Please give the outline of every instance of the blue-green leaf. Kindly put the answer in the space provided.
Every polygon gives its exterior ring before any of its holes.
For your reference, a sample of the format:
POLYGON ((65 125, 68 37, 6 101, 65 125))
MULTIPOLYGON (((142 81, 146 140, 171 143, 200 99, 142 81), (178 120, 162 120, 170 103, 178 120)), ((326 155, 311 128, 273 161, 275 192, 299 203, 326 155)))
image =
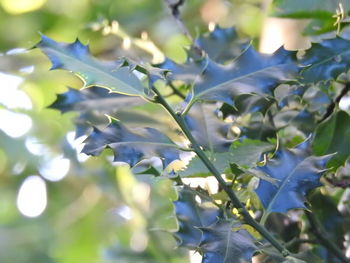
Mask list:
POLYGON ((225 122, 218 117, 216 105, 200 103, 201 104, 196 104, 184 118, 185 121, 192 134, 196 140, 205 150, 217 152, 223 152, 227 151, 231 144, 233 140, 228 138, 230 124, 225 122))
MULTIPOLYGON (((275 147, 269 143, 256 140, 245 139, 243 142, 237 141, 233 142, 228 152, 224 153, 208 154, 209 158, 218 170, 223 174, 229 167, 230 163, 236 164, 240 167, 244 168, 248 168, 255 167, 257 163, 261 160, 262 154, 271 150, 275 147)), ((212 175, 206 167, 198 157, 196 157, 191 160, 186 169, 179 172, 179 175, 183 177, 204 177, 212 175)))
POLYGON ((213 224, 207 227, 201 227, 200 229, 203 233, 199 247, 203 254, 203 258, 202 263, 243 263, 252 262, 251 259, 254 252, 258 249, 254 243, 254 238, 245 230, 244 230, 239 222, 234 220, 230 221, 228 220, 220 219, 213 224))
MULTIPOLYGON (((106 114, 112 117, 116 117, 123 120, 123 110, 128 109, 128 115, 127 119, 129 122, 136 119, 135 113, 130 111, 130 107, 144 104, 146 101, 137 96, 131 96, 110 92, 106 89, 95 86, 91 87, 92 88, 78 90, 69 88, 67 92, 58 95, 56 100, 48 107, 59 110, 63 113, 71 111, 75 111, 79 112, 79 116, 75 119, 76 131, 76 137, 82 136, 88 133, 91 129, 91 125, 104 127, 108 124, 108 120, 106 114)), ((142 116, 142 120, 150 122, 152 119, 147 116, 142 116)))
POLYGON ((96 128, 94 130, 86 140, 84 141, 85 145, 82 151, 84 153, 94 156, 98 155, 107 147, 112 149, 114 153, 114 161, 127 163, 132 167, 134 166, 142 160, 154 157, 159 157, 163 164, 163 168, 173 161, 180 159, 179 157, 180 151, 178 146, 171 141, 168 137, 157 130, 152 128, 141 128, 130 130, 118 121, 112 119, 112 122, 102 131, 96 128))
POLYGON ((111 93, 106 89, 94 86, 88 89, 77 90, 75 89, 69 88, 67 92, 58 95, 56 100, 48 107, 60 110, 63 113, 70 111, 77 111, 84 112, 93 110, 98 111, 102 114, 107 114, 115 111, 134 106, 144 104, 146 101, 138 97, 125 95, 116 93, 111 93))
POLYGON ((238 57, 247 46, 249 41, 240 38, 235 28, 232 27, 228 28, 221 28, 220 26, 216 26, 214 31, 205 34, 199 37, 195 40, 195 44, 203 49, 214 62, 223 63, 238 57))
POLYGON ((307 67, 301 72, 302 82, 305 83, 313 83, 321 81, 326 81, 336 79, 340 74, 348 71, 350 67, 350 41, 337 36, 336 38, 323 41, 319 43, 313 43, 310 49, 306 50, 306 52, 300 62, 307 67))
POLYGON ((78 40, 71 44, 59 43, 43 35, 42 36, 42 40, 35 46, 42 50, 49 58, 52 64, 51 69, 64 69, 72 72, 78 76, 83 80, 86 87, 95 86, 103 87, 115 92, 128 95, 135 95, 144 96, 144 88, 141 82, 131 70, 136 66, 129 67, 129 63, 125 60, 115 61, 100 61, 90 55, 88 46, 84 45, 78 40))
POLYGON ((317 157, 310 154, 308 141, 306 141, 292 149, 282 149, 277 152, 274 158, 268 161, 265 166, 259 167, 257 169, 277 180, 273 183, 261 179, 256 191, 267 213, 274 212, 284 213, 291 209, 298 208, 305 208, 305 196, 307 192, 317 187, 321 186, 319 179, 326 170, 325 165, 332 155, 317 157))
POLYGON ((198 228, 207 226, 215 222, 218 218, 222 216, 222 212, 218 208, 212 207, 205 207, 201 204, 196 201, 196 196, 199 196, 197 192, 188 187, 183 187, 179 192, 179 196, 178 200, 174 202, 176 216, 178 221, 179 227, 178 231, 174 233, 174 234, 178 241, 179 245, 194 249, 197 249, 201 239, 202 233, 198 228))
POLYGON ((295 60, 295 52, 287 51, 281 48, 271 55, 261 54, 256 52, 251 45, 236 59, 232 63, 225 65, 218 64, 209 59, 206 59, 206 66, 201 76, 195 80, 195 84, 193 90, 192 103, 199 100, 210 101, 221 101, 230 104, 234 104, 234 97, 244 94, 258 94, 266 96, 272 95, 273 90, 280 84, 294 78, 299 69, 295 60))

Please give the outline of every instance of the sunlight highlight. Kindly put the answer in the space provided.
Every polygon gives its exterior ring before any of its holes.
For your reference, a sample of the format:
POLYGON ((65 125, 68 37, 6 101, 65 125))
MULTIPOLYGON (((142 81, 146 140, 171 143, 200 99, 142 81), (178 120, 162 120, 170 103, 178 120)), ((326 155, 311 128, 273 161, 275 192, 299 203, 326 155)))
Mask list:
POLYGON ((41 177, 34 175, 36 176, 30 176, 25 179, 20 188, 18 193, 17 200, 17 207, 21 214, 27 217, 37 217, 43 213, 47 205, 47 194, 45 181, 41 177))
POLYGON ((198 252, 191 250, 189 252, 190 263, 201 263, 202 261, 202 257, 198 252))
POLYGON ((1 0, 0 2, 4 10, 9 13, 15 15, 29 12, 34 11, 41 8, 47 1, 48 0, 1 0))

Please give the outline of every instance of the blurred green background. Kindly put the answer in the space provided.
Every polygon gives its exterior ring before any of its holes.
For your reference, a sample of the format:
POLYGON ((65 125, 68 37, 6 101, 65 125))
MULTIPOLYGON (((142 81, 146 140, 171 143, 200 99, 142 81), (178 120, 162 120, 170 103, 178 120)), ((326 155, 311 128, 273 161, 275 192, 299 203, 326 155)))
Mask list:
MULTIPOLYGON (((75 113, 62 114, 55 110, 46 108, 56 99, 56 94, 66 91, 67 87, 80 88, 82 84, 79 79, 64 71, 49 72, 50 63, 40 51, 31 48, 40 40, 40 32, 58 41, 73 42, 77 37, 84 43, 89 43, 91 51, 95 56, 105 59, 115 59, 119 56, 128 56, 142 61, 159 62, 164 58, 164 54, 177 61, 183 61, 187 58, 183 48, 190 43, 181 33, 163 0, 131 0, 127 1, 105 0, 0 0, 0 263, 45 263, 170 262, 197 262, 192 253, 176 248, 176 242, 170 233, 177 228, 171 201, 177 198, 171 181, 144 175, 135 176, 124 166, 115 166, 106 158, 88 158, 80 153, 82 138, 75 140, 74 125, 75 113)), ((251 0, 234 1, 210 0, 191 0, 181 9, 183 18, 194 37, 218 22, 223 27, 236 26, 240 33, 259 41, 265 21, 269 1, 251 0)))

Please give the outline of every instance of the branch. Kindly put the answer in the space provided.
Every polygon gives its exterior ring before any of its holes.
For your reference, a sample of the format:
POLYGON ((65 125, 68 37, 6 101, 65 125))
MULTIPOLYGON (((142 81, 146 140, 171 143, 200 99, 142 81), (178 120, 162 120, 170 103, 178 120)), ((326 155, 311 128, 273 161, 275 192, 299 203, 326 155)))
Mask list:
POLYGON ((305 243, 312 244, 318 244, 317 240, 313 239, 294 238, 293 239, 285 244, 285 245, 287 248, 291 248, 291 247, 305 243))
POLYGON ((230 186, 226 182, 222 177, 220 173, 208 158, 195 139, 188 128, 183 118, 180 114, 175 113, 171 107, 156 88, 152 86, 152 90, 153 90, 157 96, 155 100, 164 107, 171 116, 177 123, 185 135, 191 143, 193 150, 216 179, 218 182, 221 188, 225 191, 233 205, 240 213, 243 217, 245 222, 250 225, 255 229, 267 240, 285 257, 289 256, 290 252, 276 239, 274 238, 264 226, 260 224, 251 216, 246 208, 240 201, 230 186))
POLYGON ((322 226, 319 221, 312 212, 306 210, 305 213, 310 224, 312 232, 322 245, 328 250, 343 263, 350 263, 350 259, 346 257, 345 256, 341 250, 333 243, 322 226))
POLYGON ((346 188, 350 187, 350 177, 348 176, 344 176, 344 177, 340 179, 336 179, 334 175, 331 178, 327 177, 325 177, 326 181, 336 187, 345 188, 346 188))
POLYGON ((193 38, 191 34, 189 32, 187 28, 184 24, 181 18, 179 8, 183 5, 185 1, 183 0, 179 0, 176 2, 173 1, 175 0, 164 0, 166 1, 168 6, 171 11, 172 15, 176 21, 178 25, 186 37, 188 37, 193 43, 193 38))
POLYGON ((204 54, 203 50, 197 45, 194 43, 194 39, 185 25, 180 15, 180 11, 179 8, 184 4, 185 0, 165 0, 168 6, 171 11, 171 13, 179 27, 185 36, 192 42, 192 46, 195 51, 201 56, 204 54))
POLYGON ((332 114, 335 108, 339 103, 343 96, 344 97, 350 90, 350 82, 346 82, 344 87, 341 91, 341 92, 332 103, 328 106, 325 114, 324 115, 318 122, 319 123, 323 122, 326 119, 332 114))
POLYGON ((170 80, 168 83, 168 84, 170 88, 171 88, 174 95, 176 95, 181 98, 184 99, 186 98, 173 84, 170 80))

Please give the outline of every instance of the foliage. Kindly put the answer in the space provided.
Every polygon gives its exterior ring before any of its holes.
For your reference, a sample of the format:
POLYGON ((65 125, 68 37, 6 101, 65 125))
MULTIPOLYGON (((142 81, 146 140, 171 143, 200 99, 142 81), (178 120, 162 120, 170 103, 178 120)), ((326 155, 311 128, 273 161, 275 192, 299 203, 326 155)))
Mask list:
MULTIPOLYGON (((159 49, 153 47, 153 57, 134 48, 139 44, 145 51, 150 45, 141 45, 145 39, 130 38, 114 24, 105 26, 123 39, 124 50, 111 47, 107 51, 91 48, 78 39, 71 43, 60 42, 43 35, 35 47, 43 52, 51 63, 52 76, 63 76, 59 82, 75 83, 69 89, 53 88, 59 92, 54 102, 46 103, 53 112, 59 111, 75 119, 75 137, 82 142, 81 152, 93 157, 83 164, 66 140, 56 152, 63 152, 72 164, 72 173, 80 174, 82 178, 75 178, 69 183, 81 191, 81 197, 69 191, 61 202, 68 205, 70 200, 76 200, 64 213, 56 231, 63 229, 65 234, 74 236, 65 226, 76 223, 86 212, 99 216, 90 218, 93 222, 77 223, 74 229, 81 235, 92 224, 104 225, 103 214, 110 206, 116 209, 111 224, 108 219, 104 230, 90 229, 89 238, 81 237, 82 243, 79 253, 74 254, 75 244, 62 243, 53 253, 66 255, 68 262, 88 262, 90 257, 96 258, 97 245, 91 241, 95 236, 107 243, 102 257, 108 262, 183 262, 185 249, 198 253, 204 263, 254 262, 311 262, 349 262, 345 255, 350 246, 345 241, 349 217, 347 185, 350 153, 349 110, 340 105, 350 89, 348 72, 350 68, 350 40, 339 32, 346 31, 346 19, 341 16, 334 25, 334 14, 345 16, 348 9, 348 1, 335 5, 328 1, 305 1, 312 12, 298 2, 282 0, 272 2, 272 14, 285 17, 314 19, 310 23, 320 23, 323 27, 312 35, 328 32, 336 33, 334 38, 313 40, 307 50, 291 51, 281 47, 272 54, 263 54, 257 51, 256 45, 240 32, 239 27, 215 27, 209 32, 202 32, 193 40, 180 17, 178 7, 167 1, 174 18, 182 27, 188 46, 185 52, 179 50, 183 60, 166 55, 162 62, 154 60, 159 49), (179 248, 171 250, 173 240, 161 229, 173 233, 179 248), (72 72, 82 83, 71 77, 72 72), (111 230, 118 224, 122 226, 116 230, 111 230), (71 213, 78 218, 69 219, 71 213), (168 214, 175 216, 169 221, 168 214), (106 200, 97 207, 101 199, 106 200)), ((0 145, 9 150, 9 156, 30 162, 25 168, 27 174, 44 171, 45 155, 30 160, 24 147, 16 144, 5 134, 0 133, 0 145), (12 154, 11 147, 17 148, 12 154)), ((52 140, 57 144, 57 140, 68 131, 63 130, 52 140)), ((32 261, 55 262, 36 256, 32 261)), ((50 126, 50 122, 37 128, 39 132, 50 126)))

